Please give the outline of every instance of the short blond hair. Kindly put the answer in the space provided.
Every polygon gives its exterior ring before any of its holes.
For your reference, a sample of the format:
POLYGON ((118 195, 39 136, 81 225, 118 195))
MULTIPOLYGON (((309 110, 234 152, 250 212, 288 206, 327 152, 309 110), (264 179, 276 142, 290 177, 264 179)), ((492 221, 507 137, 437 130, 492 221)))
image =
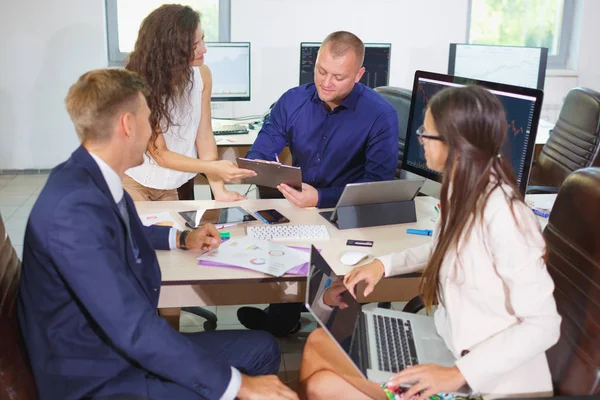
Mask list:
POLYGON ((82 142, 87 141, 105 142, 112 137, 114 123, 120 112, 128 112, 135 113, 139 106, 139 92, 146 96, 150 93, 150 89, 145 80, 135 73, 124 69, 100 69, 86 72, 70 88, 65 101, 67 110, 73 123, 78 136, 82 142))
POLYGON ((328 45, 333 56, 338 57, 344 56, 349 51, 354 52, 359 63, 359 68, 363 65, 365 53, 365 46, 361 39, 351 32, 345 31, 336 31, 327 36, 322 43, 321 48, 322 48, 328 45))

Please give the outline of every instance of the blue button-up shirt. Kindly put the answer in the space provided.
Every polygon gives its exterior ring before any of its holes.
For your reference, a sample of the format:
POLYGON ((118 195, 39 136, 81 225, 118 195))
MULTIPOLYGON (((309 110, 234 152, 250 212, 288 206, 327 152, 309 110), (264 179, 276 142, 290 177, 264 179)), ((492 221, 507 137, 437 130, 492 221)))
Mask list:
POLYGON ((357 83, 341 105, 329 112, 319 98, 315 85, 312 83, 294 88, 288 91, 277 101, 246 158, 273 161, 287 144, 292 155, 292 164, 301 168, 303 181, 317 189, 319 195, 318 208, 334 207, 347 183, 389 180, 393 179, 398 161, 398 143, 399 127, 397 113, 393 106, 379 94, 362 84, 357 83))

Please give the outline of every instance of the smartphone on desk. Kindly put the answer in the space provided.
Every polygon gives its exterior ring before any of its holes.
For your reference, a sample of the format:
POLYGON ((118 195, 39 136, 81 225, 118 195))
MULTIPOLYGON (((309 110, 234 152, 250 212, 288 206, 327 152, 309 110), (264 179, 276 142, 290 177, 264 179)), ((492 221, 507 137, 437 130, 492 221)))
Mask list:
POLYGON ((268 224, 277 224, 286 223, 290 222, 289 219, 284 216, 275 209, 268 209, 266 210, 262 210, 255 212, 255 215, 268 224))

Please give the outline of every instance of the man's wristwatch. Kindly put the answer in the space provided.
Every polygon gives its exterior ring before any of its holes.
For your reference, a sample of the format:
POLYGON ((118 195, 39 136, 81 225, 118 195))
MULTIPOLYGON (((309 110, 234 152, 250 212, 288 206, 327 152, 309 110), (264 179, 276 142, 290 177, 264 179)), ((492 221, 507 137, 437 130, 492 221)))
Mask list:
POLYGON ((179 238, 179 248, 185 250, 187 250, 188 249, 186 245, 186 239, 188 235, 191 232, 188 230, 184 230, 186 231, 182 231, 179 238))

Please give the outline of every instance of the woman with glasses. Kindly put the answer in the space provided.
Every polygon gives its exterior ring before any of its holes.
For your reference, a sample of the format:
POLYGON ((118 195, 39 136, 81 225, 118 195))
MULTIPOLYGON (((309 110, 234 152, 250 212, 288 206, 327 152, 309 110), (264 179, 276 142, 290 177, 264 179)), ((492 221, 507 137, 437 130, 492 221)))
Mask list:
POLYGON ((437 330, 456 359, 455 365, 448 367, 434 364, 411 366, 396 374, 387 382, 370 382, 361 377, 350 379, 342 373, 344 360, 325 356, 331 349, 331 341, 321 329, 312 333, 307 342, 300 371, 301 387, 304 396, 311 399, 336 399, 344 392, 343 399, 389 398, 424 399, 434 395, 443 398, 467 384, 476 397, 530 397, 552 395, 552 382, 545 353, 559 338, 560 321, 553 295, 554 285, 544 263, 546 248, 537 219, 524 202, 516 186, 516 178, 509 163, 500 153, 508 128, 504 109, 497 97, 479 86, 444 89, 430 100, 423 125, 416 133, 423 148, 428 169, 444 173, 440 197, 441 209, 432 243, 380 257, 371 263, 354 269, 343 279, 348 291, 353 294, 358 282, 366 282, 365 296, 369 295, 380 280, 385 277, 423 271, 420 287, 424 304, 430 312, 435 305, 434 321, 437 330))
POLYGON ((193 199, 193 178, 199 173, 206 174, 215 199, 221 201, 234 201, 244 199, 240 194, 226 190, 223 181, 231 181, 255 175, 253 171, 240 169, 231 161, 219 160, 211 123, 211 103, 212 77, 209 69, 204 63, 205 46, 204 33, 200 25, 200 14, 189 7, 176 4, 166 4, 151 12, 142 22, 134 49, 127 60, 126 68, 137 73, 145 79, 152 90, 147 100, 151 113, 150 120, 153 130, 142 165, 129 169, 123 182, 124 187, 134 200, 178 200, 177 189, 186 184, 185 200, 193 199))

